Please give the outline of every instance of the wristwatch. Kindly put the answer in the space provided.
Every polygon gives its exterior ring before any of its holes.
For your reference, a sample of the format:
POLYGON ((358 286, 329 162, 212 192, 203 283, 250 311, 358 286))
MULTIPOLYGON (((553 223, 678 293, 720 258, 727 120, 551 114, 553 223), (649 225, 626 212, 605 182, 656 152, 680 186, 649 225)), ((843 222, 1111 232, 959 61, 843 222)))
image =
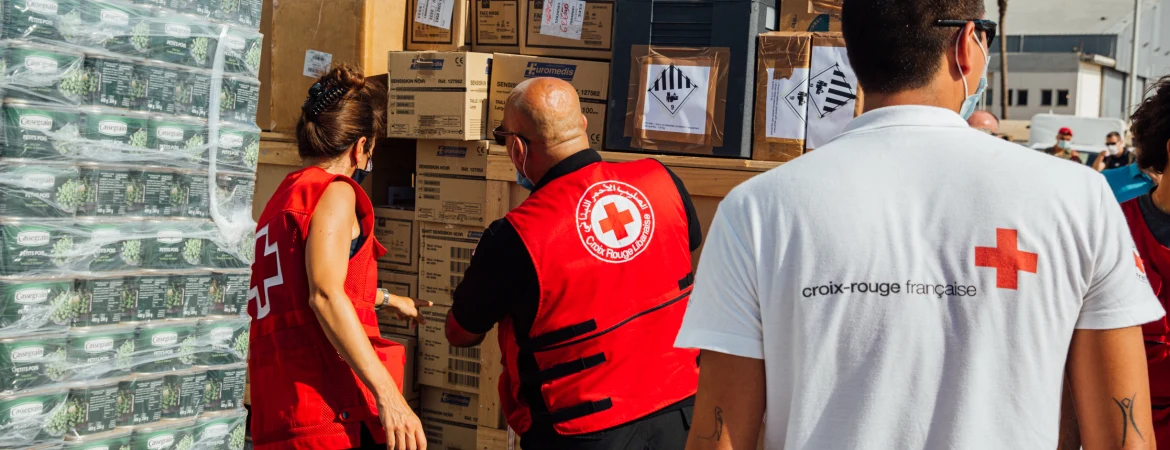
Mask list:
POLYGON ((376 300, 374 307, 375 310, 379 310, 386 306, 390 303, 390 293, 386 290, 378 287, 377 291, 379 295, 378 300, 376 300))

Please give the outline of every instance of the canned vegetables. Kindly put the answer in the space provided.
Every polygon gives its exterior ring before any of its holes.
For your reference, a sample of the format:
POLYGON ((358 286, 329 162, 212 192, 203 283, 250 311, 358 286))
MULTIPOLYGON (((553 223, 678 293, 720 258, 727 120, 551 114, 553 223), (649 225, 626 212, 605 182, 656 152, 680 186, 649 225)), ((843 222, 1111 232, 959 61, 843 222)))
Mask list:
POLYGON ((8 158, 56 159, 77 154, 81 148, 84 119, 80 111, 48 106, 31 104, 21 100, 5 100, 3 105, 4 127, 4 142, 0 156, 8 158))
POLYGON ((0 219, 0 272, 4 275, 20 275, 25 276, 58 272, 63 268, 68 267, 76 255, 74 248, 74 233, 62 224, 44 222, 36 223, 20 219, 0 219))
POLYGON ((208 414, 198 420, 195 429, 195 435, 201 449, 214 450, 242 450, 245 443, 246 424, 247 412, 226 412, 224 413, 208 414))
POLYGON ((71 389, 65 407, 65 411, 67 427, 73 434, 82 436, 96 434, 112 430, 116 427, 117 417, 116 403, 119 390, 118 385, 118 380, 108 380, 90 381, 83 384, 79 384, 71 389))
POLYGON ((65 41, 64 31, 69 29, 69 25, 75 22, 80 22, 80 13, 75 10, 76 0, 6 0, 2 2, 3 11, 0 15, 4 18, 3 31, 3 37, 7 39, 35 39, 45 41, 65 41))
POLYGON ((151 271, 144 271, 139 274, 125 277, 120 306, 122 322, 140 322, 159 321, 166 318, 166 308, 168 290, 171 286, 171 278, 169 274, 151 271))
POLYGON ((218 269, 234 269, 250 267, 255 243, 253 231, 247 230, 233 241, 229 241, 222 235, 218 235, 214 238, 205 241, 206 254, 205 260, 210 267, 218 269))
POLYGON ((179 281, 178 285, 182 288, 182 302, 175 310, 168 310, 168 318, 196 319, 207 316, 210 300, 209 295, 212 279, 212 273, 208 271, 191 271, 193 272, 173 275, 179 281))
POLYGON ((149 116, 143 113, 126 112, 104 109, 91 109, 86 111, 86 126, 85 137, 92 143, 97 143, 106 148, 120 150, 127 148, 135 148, 146 149, 148 144, 148 128, 149 116))
POLYGON ((28 100, 43 103, 74 105, 85 104, 96 90, 97 85, 92 73, 85 68, 83 54, 53 47, 29 44, 9 44, 3 50, 3 80, 5 87, 5 94, 10 98, 28 100))
POLYGON ((132 450, 177 450, 194 448, 195 443, 194 434, 194 420, 181 420, 168 422, 142 427, 136 427, 133 432, 132 441, 132 450))
POLYGON ((0 396, 0 428, 6 431, 0 435, 0 448, 28 448, 37 443, 60 439, 67 431, 67 418, 64 412, 64 405, 69 391, 64 388, 45 388, 0 396))
POLYGON ((118 450, 129 449, 131 444, 131 435, 132 431, 128 429, 110 431, 103 433, 82 436, 80 435, 72 435, 66 436, 62 448, 73 450, 118 450))
POLYGON ((203 267, 203 238, 208 232, 205 227, 209 227, 210 223, 191 221, 155 221, 147 224, 148 231, 144 241, 144 253, 145 263, 148 267, 158 269, 179 269, 203 267))
POLYGON ((66 334, 61 332, 0 339, 0 391, 11 392, 48 385, 65 380, 67 376, 68 364, 66 360, 66 334))
POLYGON ((255 189, 255 177, 250 174, 227 172, 219 172, 217 176, 216 199, 221 214, 228 216, 238 211, 246 211, 250 216, 252 208, 252 201, 255 189))
POLYGON ((260 129, 253 127, 244 127, 221 124, 219 132, 219 139, 217 151, 217 164, 225 169, 248 173, 254 173, 257 166, 260 142, 260 129))
POLYGON ((207 124, 205 120, 189 117, 179 117, 168 115, 154 115, 150 121, 149 144, 150 148, 159 150, 165 159, 175 161, 174 165, 193 166, 199 166, 204 164, 207 158, 209 138, 207 124))
POLYGON ((186 195, 186 200, 182 207, 182 216, 189 218, 197 218, 204 219, 209 217, 210 198, 212 194, 209 187, 209 176, 207 172, 199 171, 182 171, 180 175, 179 183, 181 191, 186 195))
POLYGON ((249 348, 249 336, 250 318, 245 316, 240 316, 231 318, 218 318, 201 320, 199 326, 199 339, 204 348, 197 358, 200 364, 209 365, 215 365, 232 364, 246 361, 249 348))
POLYGON ((127 200, 127 196, 130 185, 130 169, 126 167, 106 165, 84 164, 79 167, 79 174, 82 185, 82 199, 77 211, 77 216, 114 217, 121 217, 127 215, 130 206, 127 200))
POLYGON ((94 54, 87 54, 85 58, 85 69, 94 80, 92 94, 86 103, 96 106, 118 108, 134 109, 138 107, 137 100, 132 94, 135 69, 134 63, 123 58, 94 54))
POLYGON ((181 419, 194 418, 203 412, 204 391, 206 387, 207 375, 205 370, 195 369, 185 369, 164 375, 164 383, 162 393, 162 418, 167 419, 181 419))
POLYGON ((230 77, 224 76, 220 95, 221 103, 221 115, 225 115, 227 120, 242 124, 255 125, 258 108, 260 84, 257 79, 248 77, 230 77))
POLYGON ((123 293, 125 289, 125 277, 84 277, 75 280, 75 291, 80 300, 73 314, 72 323, 74 327, 86 327, 116 324, 120 323, 122 318, 121 303, 123 293))
POLYGON ((135 370, 139 372, 163 372, 188 368, 195 362, 196 349, 196 321, 181 320, 179 321, 153 322, 142 325, 138 333, 136 349, 139 353, 135 370))
POLYGON ((231 74, 249 75, 255 77, 259 76, 259 71, 263 37, 260 33, 240 27, 228 27, 226 36, 221 44, 221 48, 225 55, 224 66, 224 72, 231 74))
POLYGON ((152 27, 152 59, 190 67, 210 68, 215 49, 218 44, 218 33, 209 22, 197 16, 157 10, 152 27))
POLYGON ((157 167, 149 167, 130 171, 127 190, 128 214, 150 217, 161 217, 178 216, 181 211, 179 207, 185 202, 185 197, 177 182, 177 173, 172 169, 157 167))
POLYGON ((171 114, 180 114, 176 102, 176 95, 181 93, 179 89, 181 76, 185 77, 184 69, 178 66, 155 62, 147 62, 136 65, 136 78, 144 84, 143 93, 144 101, 140 102, 147 111, 171 114))
MULTIPOLYGON (((0 335, 25 334, 36 331, 63 330, 68 326, 68 322, 57 323, 52 320, 54 308, 64 309, 69 307, 69 300, 73 294, 73 281, 65 278, 0 279, 0 335)), ((63 313, 57 313, 56 317, 62 317, 63 313)))
POLYGON ((119 383, 119 395, 117 403, 118 415, 118 426, 126 426, 150 424, 161 420, 162 406, 162 393, 165 380, 164 374, 135 374, 125 378, 119 383))
MULTIPOLYGON (((149 53, 138 49, 134 41, 139 36, 148 37, 149 31, 149 11, 115 0, 90 0, 81 6, 81 15, 91 36, 87 47, 104 48, 108 51, 118 54, 137 57, 148 57, 149 53)), ((139 42, 145 51, 149 49, 149 42, 139 42)))
POLYGON ((136 328, 132 323, 101 327, 78 327, 70 330, 68 336, 67 358, 74 380, 91 380, 100 378, 121 376, 128 374, 134 362, 135 350, 136 328))
POLYGON ((208 116, 210 100, 211 72, 199 69, 180 69, 174 97, 174 114, 187 115, 206 119, 208 116))
POLYGON ((213 272, 211 286, 209 290, 210 294, 209 315, 239 316, 246 305, 251 275, 250 269, 240 269, 238 270, 218 270, 213 272))
POLYGON ((204 411, 231 411, 243 407, 244 391, 247 379, 247 363, 229 365, 207 367, 207 385, 204 394, 204 411))

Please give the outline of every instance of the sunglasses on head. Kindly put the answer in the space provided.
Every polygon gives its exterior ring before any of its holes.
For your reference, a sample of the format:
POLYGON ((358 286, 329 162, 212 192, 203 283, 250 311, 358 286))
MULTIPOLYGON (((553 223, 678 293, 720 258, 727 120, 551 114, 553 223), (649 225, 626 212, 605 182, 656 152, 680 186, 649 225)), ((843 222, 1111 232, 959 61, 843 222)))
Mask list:
POLYGON ((976 30, 984 32, 987 36, 986 43, 989 49, 997 35, 998 25, 995 21, 979 19, 967 20, 960 20, 940 19, 935 22, 934 26, 939 27, 963 27, 968 23, 973 23, 976 30))
POLYGON ((527 139, 517 133, 504 130, 502 125, 496 127, 493 131, 493 136, 496 144, 502 146, 507 146, 507 136, 514 136, 518 139, 520 139, 527 144, 527 139))

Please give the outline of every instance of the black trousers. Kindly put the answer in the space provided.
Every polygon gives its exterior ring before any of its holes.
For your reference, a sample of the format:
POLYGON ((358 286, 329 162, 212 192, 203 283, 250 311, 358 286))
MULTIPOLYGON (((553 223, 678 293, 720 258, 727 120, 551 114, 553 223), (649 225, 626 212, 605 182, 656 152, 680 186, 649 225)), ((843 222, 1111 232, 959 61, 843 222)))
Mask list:
POLYGON ((586 435, 562 436, 546 428, 530 430, 521 437, 520 443, 523 450, 681 450, 685 447, 694 407, 689 405, 679 408, 670 408, 654 415, 614 428, 586 435))

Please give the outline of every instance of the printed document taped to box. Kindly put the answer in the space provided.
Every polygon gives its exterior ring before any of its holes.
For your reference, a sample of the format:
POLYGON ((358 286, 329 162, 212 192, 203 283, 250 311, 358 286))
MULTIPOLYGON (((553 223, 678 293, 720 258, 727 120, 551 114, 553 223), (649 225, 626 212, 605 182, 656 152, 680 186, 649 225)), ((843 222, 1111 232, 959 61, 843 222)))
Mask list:
POLYGON ((455 0, 418 0, 415 16, 415 22, 449 30, 451 27, 454 5, 455 0))
POLYGON ((581 40, 582 28, 584 21, 586 4, 584 0, 545 0, 541 20, 540 34, 576 40, 581 40))
POLYGON ((808 110, 809 94, 809 86, 808 81, 809 69, 801 68, 793 69, 792 75, 785 79, 774 79, 774 68, 767 68, 767 76, 769 80, 766 101, 766 137, 772 138, 804 140, 805 136, 805 130, 808 110))
POLYGON ((312 78, 317 78, 327 73, 331 65, 332 58, 331 54, 313 50, 307 50, 305 56, 303 70, 303 75, 312 78))
POLYGON ((858 83, 854 72, 849 62, 845 47, 814 46, 812 50, 811 67, 811 78, 809 82, 808 126, 807 130, 806 147, 812 149, 818 148, 841 133, 854 117, 858 83))
POLYGON ((641 130, 703 135, 707 134, 709 81, 711 68, 707 66, 685 66, 650 64, 646 73, 649 78, 644 84, 648 89, 645 94, 649 97, 643 103, 643 117, 641 130))

